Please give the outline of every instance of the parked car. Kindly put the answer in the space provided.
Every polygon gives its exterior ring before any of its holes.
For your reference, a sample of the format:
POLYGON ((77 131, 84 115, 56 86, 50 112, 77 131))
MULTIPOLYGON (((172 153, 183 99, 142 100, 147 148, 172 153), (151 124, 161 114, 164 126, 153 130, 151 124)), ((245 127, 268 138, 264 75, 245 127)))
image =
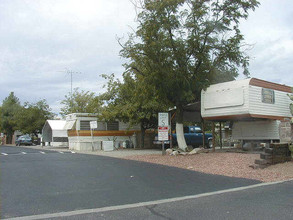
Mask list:
MULTIPOLYGON (((196 126, 188 126, 184 127, 184 134, 185 140, 187 145, 191 145, 193 148, 198 147, 203 145, 203 132, 200 127, 196 126)), ((212 134, 208 133, 205 133, 205 147, 211 148, 212 146, 212 134)), ((172 134, 172 138, 174 145, 177 145, 177 136, 176 134, 172 134)))
MULTIPOLYGON (((185 140, 187 145, 191 145, 193 148, 198 147, 203 145, 203 133, 200 127, 196 126, 188 126, 184 127, 184 134, 185 140)), ((208 133, 205 133, 205 147, 211 148, 212 146, 212 134, 208 133)), ((172 139, 173 145, 178 145, 177 141, 177 137, 176 133, 174 134, 172 134, 172 139)), ((162 144, 162 142, 160 141, 158 141, 158 135, 156 135, 155 140, 152 142, 155 144, 162 144)), ((169 141, 164 141, 165 147, 166 148, 168 148, 170 143, 169 141)), ((170 135, 169 138, 170 140, 170 135)))
POLYGON ((23 136, 18 137, 18 138, 15 142, 16 146, 25 145, 32 145, 32 140, 29 136, 25 135, 23 136))

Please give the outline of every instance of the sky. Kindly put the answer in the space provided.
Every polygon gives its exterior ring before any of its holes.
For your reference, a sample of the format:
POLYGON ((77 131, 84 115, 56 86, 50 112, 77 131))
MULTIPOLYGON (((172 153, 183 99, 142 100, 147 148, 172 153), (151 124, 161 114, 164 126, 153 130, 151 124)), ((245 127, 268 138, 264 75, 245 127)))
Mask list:
MULTIPOLYGON (((124 70, 122 64, 127 62, 119 56, 120 46, 117 42, 117 38, 127 39, 127 33, 132 32, 132 28, 136 27, 135 19, 136 15, 134 7, 129 0, 0 0, 0 105, 12 90, 22 103, 26 101, 33 103, 45 98, 55 114, 60 112, 60 103, 71 90, 71 76, 70 71, 72 71, 72 86, 81 90, 91 91, 98 95, 105 90, 103 86, 106 82, 100 75, 114 73, 118 78, 124 70)), ((250 72, 252 77, 286 85, 293 86, 293 0, 260 0, 261 5, 254 12, 250 12, 249 19, 241 21, 240 27, 245 38, 245 42, 252 46, 248 52, 250 59, 250 72)), ((239 79, 244 78, 240 73, 239 79)))

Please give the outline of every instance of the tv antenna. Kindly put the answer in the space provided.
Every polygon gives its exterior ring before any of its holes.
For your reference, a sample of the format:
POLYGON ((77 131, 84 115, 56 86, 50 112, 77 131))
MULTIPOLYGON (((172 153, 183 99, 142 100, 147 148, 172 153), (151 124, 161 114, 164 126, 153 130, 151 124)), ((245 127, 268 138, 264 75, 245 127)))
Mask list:
POLYGON ((69 70, 67 67, 66 70, 62 71, 58 71, 60 72, 64 72, 68 74, 70 74, 71 81, 71 85, 70 96, 72 100, 73 88, 73 74, 81 74, 81 72, 76 72, 78 71, 69 70))

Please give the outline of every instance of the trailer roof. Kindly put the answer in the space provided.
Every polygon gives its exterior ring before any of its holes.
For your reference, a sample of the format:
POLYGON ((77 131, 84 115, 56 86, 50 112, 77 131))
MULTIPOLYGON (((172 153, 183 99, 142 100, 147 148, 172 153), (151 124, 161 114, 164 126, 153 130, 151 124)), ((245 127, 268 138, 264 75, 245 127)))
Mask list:
POLYGON ((249 85, 252 85, 265 88, 272 89, 276 90, 290 93, 292 92, 292 88, 289 86, 275 83, 263 80, 262 80, 255 78, 251 78, 249 82, 249 85))
POLYGON ((64 120, 47 120, 47 122, 53 131, 54 130, 63 130, 66 123, 66 121, 64 120))

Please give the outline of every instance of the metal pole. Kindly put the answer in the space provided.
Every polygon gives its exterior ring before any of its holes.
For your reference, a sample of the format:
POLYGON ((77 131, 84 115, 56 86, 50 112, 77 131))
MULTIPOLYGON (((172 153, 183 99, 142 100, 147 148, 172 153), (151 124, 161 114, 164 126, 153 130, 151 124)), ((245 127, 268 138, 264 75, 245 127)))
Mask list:
POLYGON ((162 141, 162 155, 165 155, 166 154, 165 150, 164 141, 162 141))
POLYGON ((91 131, 92 145, 92 151, 94 151, 94 146, 93 133, 93 129, 90 129, 91 131))
POLYGON ((203 134, 202 132, 203 136, 202 135, 203 141, 202 139, 203 142, 203 147, 204 149, 206 144, 205 137, 205 122, 203 118, 202 121, 202 130, 203 134))
POLYGON ((222 122, 220 122, 220 149, 222 149, 222 122))
POLYGON ((212 146, 213 150, 211 151, 215 152, 215 124, 216 123, 212 122, 212 142, 213 148, 212 146))
POLYGON ((169 112, 169 132, 171 133, 168 133, 169 135, 168 139, 169 137, 169 144, 171 150, 173 148, 172 144, 173 146, 172 141, 172 124, 171 126, 172 121, 171 116, 171 112, 169 112))
POLYGON ((72 76, 73 72, 71 71, 70 70, 71 78, 71 100, 72 98, 72 84, 73 86, 72 79, 73 77, 72 76))

